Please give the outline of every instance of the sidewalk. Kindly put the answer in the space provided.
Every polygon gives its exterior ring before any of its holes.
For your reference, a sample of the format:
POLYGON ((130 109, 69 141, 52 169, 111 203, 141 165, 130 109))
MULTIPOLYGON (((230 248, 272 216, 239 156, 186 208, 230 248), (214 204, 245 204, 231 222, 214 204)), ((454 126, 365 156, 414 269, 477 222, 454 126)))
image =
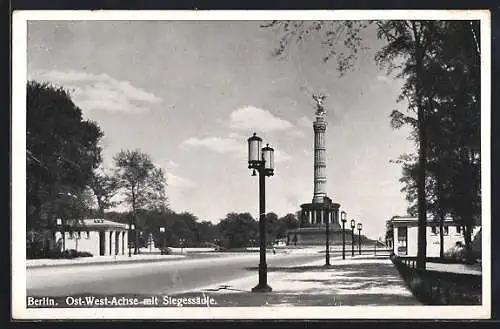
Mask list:
POLYGON ((339 257, 331 258, 331 268, 324 268, 324 260, 317 261, 297 267, 268 267, 268 284, 272 287, 273 291, 269 293, 251 293, 251 289, 258 283, 258 272, 257 268, 248 269, 256 274, 250 276, 203 289, 204 293, 211 294, 220 306, 358 306, 421 305, 408 289, 390 259, 386 257, 368 256, 358 256, 344 260, 339 257))
POLYGON ((445 272, 455 273, 462 274, 469 274, 481 276, 482 274, 482 268, 481 264, 467 265, 469 264, 450 264, 440 263, 426 262, 426 270, 445 272))
POLYGON ((52 267, 53 266, 74 266, 83 265, 106 264, 118 264, 132 262, 138 263, 139 262, 152 262, 167 261, 187 257, 184 255, 146 255, 141 254, 137 255, 132 255, 130 258, 128 255, 106 256, 82 257, 71 259, 30 259, 26 260, 26 268, 52 267))

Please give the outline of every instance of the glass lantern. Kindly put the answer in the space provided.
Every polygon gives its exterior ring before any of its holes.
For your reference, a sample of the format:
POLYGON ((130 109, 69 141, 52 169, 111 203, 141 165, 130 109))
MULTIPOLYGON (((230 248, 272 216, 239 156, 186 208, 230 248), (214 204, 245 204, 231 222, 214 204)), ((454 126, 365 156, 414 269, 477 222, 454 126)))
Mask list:
POLYGON ((360 230, 362 230, 362 224, 360 223, 357 224, 357 229, 360 230))
POLYGON ((264 161, 264 168, 266 171, 273 172, 274 168, 274 149, 268 146, 270 145, 268 143, 262 150, 262 157, 264 161))
POLYGON ((353 220, 355 219, 351 220, 351 228, 354 229, 355 227, 355 220, 353 220))
POLYGON ((258 165, 262 160, 262 155, 261 150, 262 140, 260 137, 256 136, 255 132, 252 137, 248 138, 248 160, 249 168, 251 168, 258 165))
POLYGON ((341 211, 341 221, 345 223, 346 221, 346 213, 345 211, 341 211))

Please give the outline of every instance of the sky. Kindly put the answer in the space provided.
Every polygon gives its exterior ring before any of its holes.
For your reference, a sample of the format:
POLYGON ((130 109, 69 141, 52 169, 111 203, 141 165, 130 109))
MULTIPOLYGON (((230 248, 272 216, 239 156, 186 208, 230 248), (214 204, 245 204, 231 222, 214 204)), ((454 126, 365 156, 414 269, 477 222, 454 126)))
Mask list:
POLYGON ((258 218, 258 181, 247 167, 247 139, 254 132, 275 149, 275 175, 266 179, 266 212, 276 212, 280 216, 298 211, 301 204, 311 202, 313 194, 313 123, 315 107, 311 97, 312 91, 327 94, 327 194, 353 219, 363 223, 363 233, 373 238, 384 237, 386 219, 406 213, 407 204, 400 190, 401 167, 389 162, 401 154, 415 152, 415 144, 407 139, 408 131, 391 129, 389 115, 393 109, 405 110, 404 104, 395 102, 402 83, 378 68, 373 59, 374 52, 382 43, 371 28, 363 32, 363 42, 371 48, 362 54, 353 71, 340 78, 334 62, 323 63, 322 59, 326 53, 317 37, 293 46, 280 59, 271 55, 280 38, 276 31, 262 29, 259 21, 29 21, 28 26, 28 79, 50 82, 70 90, 73 100, 82 110, 85 118, 96 121, 105 133, 102 143, 105 168, 112 168, 114 155, 122 149, 139 149, 150 155, 154 163, 166 171, 169 206, 176 211, 189 211, 200 219, 216 223, 229 212, 248 212, 258 218))

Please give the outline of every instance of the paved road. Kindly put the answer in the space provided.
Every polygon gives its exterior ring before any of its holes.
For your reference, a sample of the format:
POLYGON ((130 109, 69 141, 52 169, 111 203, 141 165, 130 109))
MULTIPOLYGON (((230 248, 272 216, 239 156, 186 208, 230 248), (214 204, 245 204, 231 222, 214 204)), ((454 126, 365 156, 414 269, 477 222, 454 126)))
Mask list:
MULTIPOLYGON (((27 269, 27 296, 61 296, 81 294, 97 294, 102 295, 125 294, 170 294, 186 292, 238 278, 249 276, 255 276, 256 284, 258 280, 257 271, 249 271, 247 267, 257 267, 259 260, 259 253, 249 253, 228 254, 222 253, 218 256, 200 257, 153 263, 78 266, 72 267, 68 266, 44 268, 33 268, 27 269)), ((278 253, 267 255, 268 267, 277 266, 292 266, 307 263, 324 257, 324 255, 312 254, 290 254, 278 253)))

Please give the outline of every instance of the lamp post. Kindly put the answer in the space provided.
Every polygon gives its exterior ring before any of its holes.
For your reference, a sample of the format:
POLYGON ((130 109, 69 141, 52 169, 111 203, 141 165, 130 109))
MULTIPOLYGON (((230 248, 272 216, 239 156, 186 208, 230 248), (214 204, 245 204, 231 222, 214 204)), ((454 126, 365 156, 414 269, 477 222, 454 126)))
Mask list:
POLYGON ((164 227, 160 227, 159 230, 160 230, 160 234, 163 233, 162 236, 163 234, 163 245, 161 251, 162 256, 163 254, 165 249, 166 251, 166 228, 164 227))
POLYGON ((359 255, 361 255, 361 237, 362 223, 358 223, 357 225, 358 233, 358 241, 359 245, 358 249, 359 251, 359 255))
POLYGON ((256 176, 257 171, 259 175, 259 223, 260 245, 259 281, 258 285, 251 290, 254 292, 268 292, 272 291, 271 287, 267 284, 266 242, 266 227, 265 204, 265 176, 273 176, 274 172, 274 149, 267 144, 265 148, 261 148, 262 139, 254 133, 252 137, 248 138, 248 168, 253 170, 253 176, 256 176))
POLYGON ((345 211, 341 211, 342 232, 342 259, 345 260, 345 224, 347 219, 346 218, 346 213, 345 211))
POLYGON ((323 211, 323 216, 325 216, 325 211, 326 213, 326 222, 325 220, 326 226, 325 224, 326 232, 326 240, 325 261, 325 267, 329 267, 330 265, 330 256, 329 235, 329 215, 331 212, 331 208, 332 200, 329 198, 325 196, 323 201, 326 206, 322 211, 323 211))
POLYGON ((351 233, 352 237, 350 238, 352 238, 351 242, 353 243, 351 243, 352 249, 352 257, 354 257, 354 233, 355 225, 355 221, 353 218, 351 221, 351 233))
POLYGON ((181 254, 183 253, 183 249, 185 240, 184 238, 180 238, 179 241, 179 243, 181 247, 181 254))
POLYGON ((61 218, 57 218, 56 220, 56 224, 60 229, 60 230, 62 237, 62 250, 64 253, 65 249, 65 231, 62 219, 61 218))
POLYGON ((131 252, 130 239, 130 235, 131 231, 135 230, 135 225, 133 224, 128 224, 127 229, 128 227, 128 235, 127 242, 129 254, 128 253, 129 257, 131 257, 131 252))

